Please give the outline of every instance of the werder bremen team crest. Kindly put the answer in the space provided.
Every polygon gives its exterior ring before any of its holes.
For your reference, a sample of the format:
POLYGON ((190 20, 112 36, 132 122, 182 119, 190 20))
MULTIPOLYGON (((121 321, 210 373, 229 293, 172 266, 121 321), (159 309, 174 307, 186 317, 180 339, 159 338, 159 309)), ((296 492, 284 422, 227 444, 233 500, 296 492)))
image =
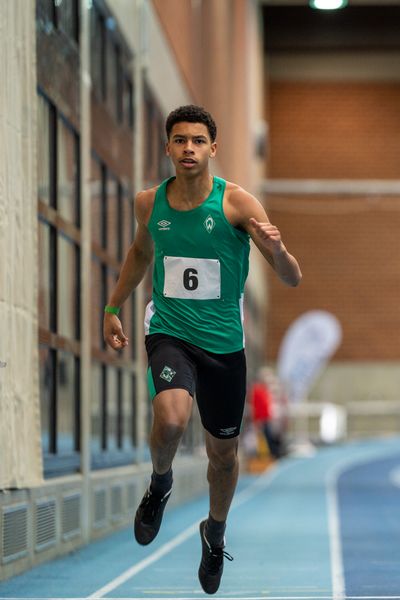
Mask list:
POLYGON ((176 374, 176 371, 175 371, 171 368, 165 365, 160 375, 160 377, 168 382, 171 382, 173 378, 176 374))
POLYGON ((215 226, 215 221, 209 214, 204 222, 204 225, 208 233, 211 233, 215 226))

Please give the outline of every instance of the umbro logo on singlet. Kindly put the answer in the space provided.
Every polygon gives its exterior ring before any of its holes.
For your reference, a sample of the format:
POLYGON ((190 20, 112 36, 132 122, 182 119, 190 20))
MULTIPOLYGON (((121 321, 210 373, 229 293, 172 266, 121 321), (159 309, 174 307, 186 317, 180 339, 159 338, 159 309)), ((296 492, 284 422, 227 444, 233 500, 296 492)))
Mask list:
POLYGON ((159 225, 159 231, 171 230, 170 229, 171 222, 170 222, 166 220, 162 220, 158 222, 157 225, 159 225))
POLYGON ((211 233, 215 226, 215 222, 211 215, 208 215, 208 216, 204 222, 204 225, 208 233, 211 233))

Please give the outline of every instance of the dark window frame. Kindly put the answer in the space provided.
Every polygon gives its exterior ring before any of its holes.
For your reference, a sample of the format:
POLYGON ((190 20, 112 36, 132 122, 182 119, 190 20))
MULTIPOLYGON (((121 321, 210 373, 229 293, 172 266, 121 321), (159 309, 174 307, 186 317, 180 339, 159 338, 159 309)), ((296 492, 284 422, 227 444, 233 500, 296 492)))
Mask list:
MULTIPOLYGON (((129 418, 136 424, 136 388, 133 388, 131 411, 131 415, 124 414, 123 389, 123 379, 124 375, 132 378, 132 384, 136 382, 136 372, 132 362, 136 356, 125 357, 122 352, 110 352, 101 336, 100 348, 92 346, 92 363, 100 366, 101 378, 101 394, 99 405, 101 413, 99 417, 100 426, 99 433, 99 450, 92 450, 91 460, 93 469, 104 468, 130 463, 134 460, 137 452, 136 443, 136 435, 132 424, 131 448, 124 447, 124 425, 129 418), (110 448, 110 438, 111 434, 109 420, 111 416, 110 405, 115 401, 117 426, 116 430, 116 448, 110 448), (109 368, 115 369, 117 375, 116 386, 111 399, 108 388, 109 368)), ((122 266, 128 248, 124 248, 123 212, 124 202, 129 203, 130 224, 133 232, 133 198, 130 192, 107 166, 96 153, 92 150, 92 159, 97 166, 96 170, 100 175, 101 179, 100 202, 101 245, 92 240, 91 249, 92 260, 100 266, 100 300, 98 309, 102 310, 108 300, 110 292, 109 285, 110 275, 116 278, 122 266), (117 204, 116 235, 118 239, 117 256, 112 255, 108 244, 107 219, 109 212, 109 205, 110 199, 108 195, 110 181, 116 184, 117 196, 112 198, 117 204)), ((135 312, 135 293, 129 299, 132 318, 132 330, 128 334, 131 340, 132 351, 134 351, 134 340, 136 335, 135 312)), ((124 306, 120 317, 123 319, 124 306)))
POLYGON ((93 87, 94 94, 109 112, 116 124, 123 125, 126 121, 131 130, 134 126, 134 110, 132 77, 129 68, 130 61, 133 59, 133 55, 111 13, 106 4, 103 0, 93 0, 91 8, 93 16, 90 20, 92 29, 95 23, 100 33, 99 43, 101 48, 94 52, 93 31, 91 31, 91 48, 92 58, 91 63, 93 87), (113 91, 114 97, 110 99, 109 88, 109 70, 107 57, 110 47, 113 54, 113 68, 115 72, 115 87, 113 91), (132 97, 128 102, 128 116, 124 115, 124 82, 128 82, 129 93, 132 97), (98 74, 100 81, 96 80, 98 74), (108 24, 112 23, 112 27, 108 24))
POLYGON ((48 106, 49 132, 48 146, 49 156, 49 205, 38 199, 38 220, 49 228, 49 329, 39 326, 39 343, 49 349, 51 364, 51 384, 49 415, 49 451, 43 450, 44 474, 47 478, 78 471, 80 467, 80 406, 81 402, 80 391, 80 358, 81 352, 80 335, 81 331, 80 310, 81 287, 80 276, 81 241, 80 224, 81 201, 80 194, 80 143, 79 134, 43 91, 38 87, 38 96, 44 99, 48 106), (76 316, 74 338, 69 338, 59 334, 57 310, 58 302, 58 241, 60 236, 64 237, 73 245, 77 268, 74 274, 76 294, 74 299, 76 316), (59 118, 74 133, 74 157, 76 166, 75 197, 75 223, 69 222, 58 213, 57 190, 58 176, 57 150, 58 138, 58 124, 59 118), (59 351, 66 351, 74 357, 74 430, 72 431, 74 451, 63 454, 59 453, 57 432, 59 351))

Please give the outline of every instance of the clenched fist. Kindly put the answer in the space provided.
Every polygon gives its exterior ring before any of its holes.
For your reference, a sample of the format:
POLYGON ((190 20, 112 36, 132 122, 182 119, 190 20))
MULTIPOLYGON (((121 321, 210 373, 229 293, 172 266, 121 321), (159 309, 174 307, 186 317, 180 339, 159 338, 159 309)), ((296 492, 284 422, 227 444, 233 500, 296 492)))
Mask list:
POLYGON ((129 341, 123 332, 121 322, 115 314, 106 313, 104 314, 103 333, 104 339, 109 346, 115 350, 119 350, 123 348, 128 345, 129 341))
POLYGON ((249 222, 255 231, 256 234, 263 246, 267 249, 273 254, 277 254, 281 252, 284 248, 281 238, 281 234, 277 227, 268 222, 258 222, 255 218, 250 218, 249 222))

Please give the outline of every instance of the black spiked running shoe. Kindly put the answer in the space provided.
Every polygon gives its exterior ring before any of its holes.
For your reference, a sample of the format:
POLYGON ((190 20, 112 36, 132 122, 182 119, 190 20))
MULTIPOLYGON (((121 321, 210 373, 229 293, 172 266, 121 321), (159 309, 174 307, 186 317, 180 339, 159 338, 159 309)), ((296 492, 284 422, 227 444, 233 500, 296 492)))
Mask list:
POLYGON ((138 508, 135 516, 134 529, 135 538, 139 544, 144 545, 151 543, 158 533, 166 504, 170 496, 172 489, 170 489, 165 495, 158 495, 149 487, 144 496, 138 508))
POLYGON ((233 557, 231 555, 224 551, 224 546, 221 547, 211 546, 206 537, 205 533, 206 519, 200 523, 199 527, 202 546, 202 556, 199 568, 198 575, 200 583, 204 591, 208 594, 212 594, 216 593, 219 587, 223 571, 223 562, 224 558, 233 561, 233 557))

